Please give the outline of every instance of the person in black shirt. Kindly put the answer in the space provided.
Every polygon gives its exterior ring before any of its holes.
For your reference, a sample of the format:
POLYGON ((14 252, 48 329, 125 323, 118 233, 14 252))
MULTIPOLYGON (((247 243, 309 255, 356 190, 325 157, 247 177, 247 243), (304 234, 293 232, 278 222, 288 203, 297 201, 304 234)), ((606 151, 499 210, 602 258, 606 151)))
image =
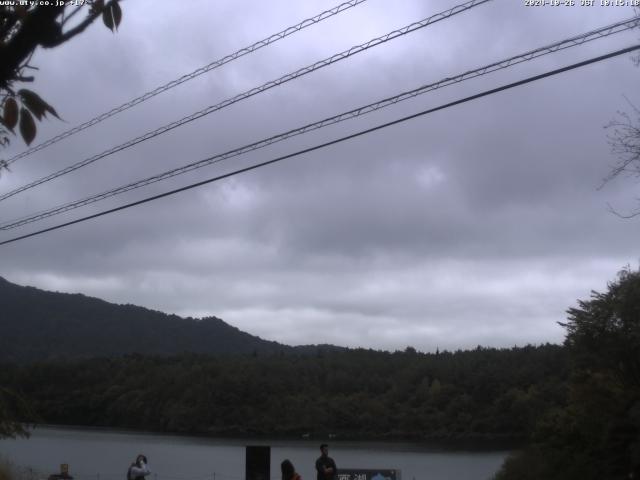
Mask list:
POLYGON ((333 459, 328 456, 328 446, 329 445, 325 444, 320 445, 321 455, 316 461, 315 465, 317 472, 317 480, 337 480, 337 468, 335 463, 333 459))

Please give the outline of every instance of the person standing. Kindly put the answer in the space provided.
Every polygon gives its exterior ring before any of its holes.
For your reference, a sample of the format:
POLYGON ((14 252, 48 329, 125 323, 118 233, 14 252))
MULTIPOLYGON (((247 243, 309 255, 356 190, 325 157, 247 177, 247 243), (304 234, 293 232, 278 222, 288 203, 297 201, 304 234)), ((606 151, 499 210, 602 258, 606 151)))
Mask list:
POLYGON ((302 480, 300 475, 295 471, 295 468, 290 460, 286 459, 281 463, 282 480, 302 480))
POLYGON ((328 445, 323 443, 320 447, 321 455, 316 461, 315 465, 317 473, 317 480, 337 480, 337 468, 335 463, 333 459, 328 456, 328 445))

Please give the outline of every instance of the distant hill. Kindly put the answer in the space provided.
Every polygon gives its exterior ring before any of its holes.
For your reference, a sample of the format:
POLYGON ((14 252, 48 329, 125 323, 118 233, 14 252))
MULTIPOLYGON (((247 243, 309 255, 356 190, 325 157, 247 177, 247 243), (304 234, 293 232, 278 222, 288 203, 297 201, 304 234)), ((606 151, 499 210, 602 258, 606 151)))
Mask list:
MULTIPOLYGON (((0 362, 27 362, 67 358, 112 357, 135 353, 167 356, 188 352, 204 354, 301 353, 311 353, 317 351, 315 346, 293 347, 262 339, 242 331, 215 317, 199 319, 184 318, 132 305, 119 305, 83 295, 54 292, 16 285, 0 277, 0 362)), ((338 347, 327 346, 323 348, 334 349, 338 347)))

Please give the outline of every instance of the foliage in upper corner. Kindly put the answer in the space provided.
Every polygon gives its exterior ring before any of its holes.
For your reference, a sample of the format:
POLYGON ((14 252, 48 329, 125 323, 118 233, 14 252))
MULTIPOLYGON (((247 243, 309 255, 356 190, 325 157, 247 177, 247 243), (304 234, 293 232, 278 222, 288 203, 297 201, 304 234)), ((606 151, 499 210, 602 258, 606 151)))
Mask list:
MULTIPOLYGON (((39 122, 49 113, 59 119, 60 118, 55 109, 34 92, 27 89, 20 89, 15 96, 7 96, 3 106, 3 115, 1 120, 4 127, 15 134, 14 128, 18 126, 21 136, 27 145, 31 144, 36 135, 36 127, 34 116, 39 122)), ((8 143, 9 139, 5 136, 2 140, 2 144, 8 143)))
MULTIPOLYGON (((33 91, 26 89, 15 89, 14 84, 24 82, 32 82, 35 77, 24 74, 28 70, 36 70, 29 62, 36 48, 54 48, 66 42, 81 33, 99 17, 110 30, 115 31, 121 23, 122 11, 118 0, 86 0, 80 5, 74 6, 66 4, 58 5, 42 5, 29 1, 29 5, 7 4, 0 4, 0 146, 6 146, 10 139, 8 132, 15 134, 14 128, 18 127, 19 133, 27 145, 33 141, 37 133, 36 120, 40 121, 48 113, 60 119, 55 109, 33 91)), ((6 163, 0 163, 0 170, 7 167, 6 163)))
MULTIPOLYGON (((607 137, 612 153, 617 157, 617 161, 612 167, 608 175, 604 178, 602 186, 616 178, 625 175, 636 177, 640 177, 640 109, 631 101, 625 97, 630 107, 629 111, 618 111, 615 119, 604 126, 609 132, 607 137)), ((632 218, 640 215, 640 206, 624 214, 610 206, 609 211, 622 218, 632 218)), ((640 68, 640 53, 632 58, 633 63, 640 68)), ((636 15, 640 17, 640 8, 634 8, 636 15)))
POLYGON ((608 138, 612 153, 616 154, 618 161, 608 176, 605 181, 612 179, 620 175, 625 174, 636 176, 640 176, 640 109, 629 101, 631 112, 618 112, 617 118, 612 121, 605 127, 610 130, 608 138))

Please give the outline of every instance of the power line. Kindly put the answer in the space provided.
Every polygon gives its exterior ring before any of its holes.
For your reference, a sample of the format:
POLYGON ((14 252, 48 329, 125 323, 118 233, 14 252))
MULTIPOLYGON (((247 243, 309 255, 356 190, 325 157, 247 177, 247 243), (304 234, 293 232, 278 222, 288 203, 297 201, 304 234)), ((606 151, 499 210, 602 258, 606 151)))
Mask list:
POLYGON ((587 42, 631 29, 640 25, 640 16, 628 19, 539 48, 451 77, 360 107, 277 135, 204 159, 94 195, 13 220, 0 225, 0 230, 9 230, 84 206, 203 167, 262 148, 299 135, 379 110, 437 89, 490 73, 561 50, 583 44, 587 42))
POLYGON ((0 246, 52 231, 146 203, 153 201, 246 172, 307 153, 318 150, 395 125, 441 110, 448 108, 519 86, 523 85, 614 57, 635 51, 640 49, 640 45, 635 45, 597 57, 527 78, 451 102, 385 123, 311 147, 307 148, 263 162, 246 167, 208 179, 117 207, 44 229, 0 242, 0 246))
POLYGON ((173 80, 106 112, 22 152, 12 157, 6 161, 8 165, 35 152, 39 151, 64 139, 101 122, 115 115, 131 108, 157 95, 210 71, 220 67, 245 55, 249 54, 298 32, 310 26, 314 25, 362 3, 368 0, 350 0, 328 10, 322 12, 297 24, 292 26, 241 49, 231 54, 227 55, 178 78, 173 80))
POLYGON ((417 22, 411 24, 361 44, 271 81, 211 106, 119 145, 101 153, 83 160, 28 184, 17 188, 7 193, 0 195, 0 201, 4 200, 24 191, 32 188, 95 162, 103 158, 165 133, 176 128, 234 104, 238 102, 312 72, 392 40, 463 12, 493 0, 471 0, 417 22))

